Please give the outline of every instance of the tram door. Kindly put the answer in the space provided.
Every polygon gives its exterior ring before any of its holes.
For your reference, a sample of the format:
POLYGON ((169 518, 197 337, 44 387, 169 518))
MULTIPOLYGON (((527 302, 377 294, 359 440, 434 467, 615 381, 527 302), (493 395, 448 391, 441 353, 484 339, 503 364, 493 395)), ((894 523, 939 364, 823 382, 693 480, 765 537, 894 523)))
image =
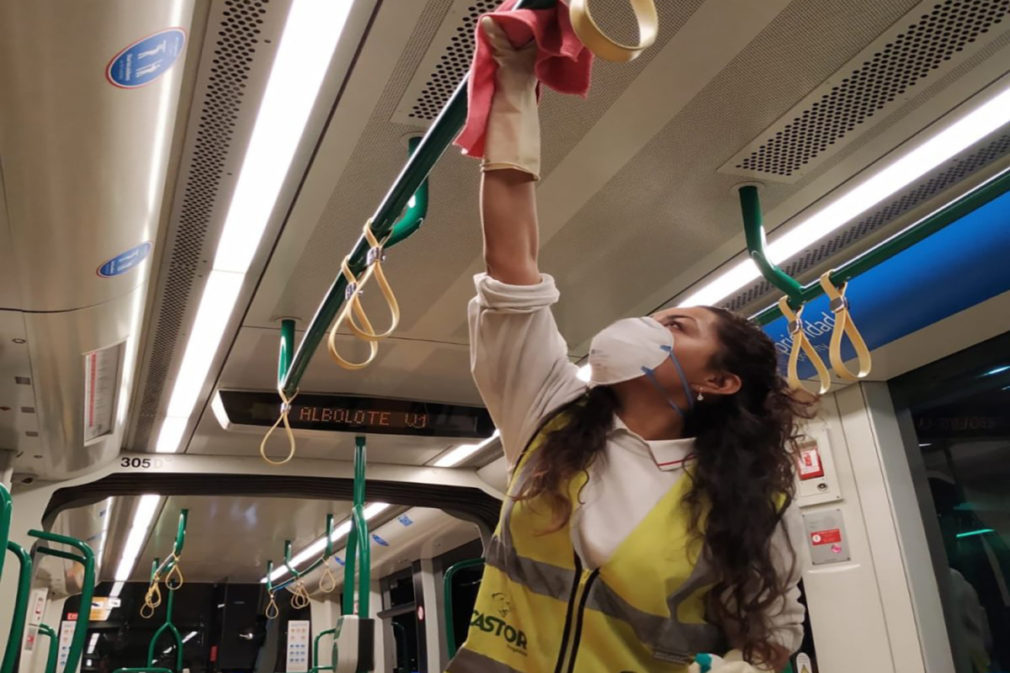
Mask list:
POLYGON ((930 549, 957 673, 984 673, 1010 670, 1010 471, 1010 332, 895 379, 891 386, 902 427, 930 549))

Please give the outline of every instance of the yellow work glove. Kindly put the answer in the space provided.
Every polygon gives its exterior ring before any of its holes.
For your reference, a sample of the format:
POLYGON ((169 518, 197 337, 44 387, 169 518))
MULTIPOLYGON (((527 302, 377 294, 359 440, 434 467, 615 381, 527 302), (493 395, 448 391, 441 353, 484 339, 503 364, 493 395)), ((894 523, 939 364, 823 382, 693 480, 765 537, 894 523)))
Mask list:
POLYGON ((515 169, 528 173, 537 181, 540 176, 540 130, 536 89, 537 81, 534 70, 537 53, 536 43, 532 42, 520 48, 513 47, 506 35, 491 17, 485 16, 480 20, 480 27, 488 38, 498 68, 496 74, 496 90, 493 97, 486 132, 483 170, 515 169))
POLYGON ((688 673, 768 673, 769 669, 759 668, 752 665, 743 660, 743 656, 740 650, 732 650, 722 657, 710 654, 700 654, 696 656, 696 661, 689 666, 688 673))

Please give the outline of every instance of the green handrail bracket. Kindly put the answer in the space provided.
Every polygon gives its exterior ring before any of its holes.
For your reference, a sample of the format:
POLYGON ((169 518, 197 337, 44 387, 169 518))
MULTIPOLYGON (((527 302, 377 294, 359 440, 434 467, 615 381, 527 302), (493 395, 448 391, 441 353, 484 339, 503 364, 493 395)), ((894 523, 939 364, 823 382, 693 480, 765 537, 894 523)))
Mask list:
MULTIPOLYGON (((417 228, 409 224, 406 217, 403 224, 398 225, 394 222, 404 210, 411 197, 415 195, 415 207, 421 199, 416 196, 434 166, 461 130, 467 115, 467 77, 464 77, 440 113, 409 158, 371 218, 371 229, 376 238, 381 241, 400 230, 400 241, 417 228)), ((288 399, 295 394, 311 359, 345 300, 346 278, 339 272, 308 326, 289 368, 279 386, 288 399)), ((363 234, 355 244, 349 256, 349 263, 352 273, 359 275, 365 267, 370 246, 363 234)), ((521 0, 514 9, 529 8, 544 8, 554 6, 557 0, 521 0)))
POLYGON ((315 638, 313 644, 313 656, 312 661, 313 665, 310 669, 310 673, 318 673, 318 671, 333 671, 335 667, 336 655, 335 657, 336 639, 336 629, 332 628, 320 632, 315 638), (319 666, 319 644, 321 639, 327 635, 334 635, 334 640, 331 649, 332 657, 330 666, 319 666))
POLYGON ((452 580, 457 573, 468 568, 484 565, 484 558, 465 559, 453 565, 444 571, 443 582, 443 607, 445 626, 447 652, 450 659, 455 656, 457 649, 454 627, 454 616, 452 602, 452 580))
POLYGON ((90 622, 90 607, 94 595, 95 583, 95 559, 94 552, 88 544, 74 538, 40 530, 30 530, 28 534, 40 540, 56 543, 75 548, 81 554, 76 554, 39 545, 34 549, 37 554, 55 556, 80 563, 84 569, 84 575, 80 597, 81 608, 76 621, 63 673, 75 673, 81 659, 90 622))
POLYGON ((370 542, 367 523, 364 516, 366 468, 366 441, 364 436, 357 436, 355 442, 352 523, 346 547, 344 573, 344 589, 342 599, 342 615, 354 615, 355 585, 354 581, 357 567, 358 618, 368 618, 370 614, 370 542))
POLYGON ((15 664, 20 652, 23 637, 31 585, 32 571, 32 558, 26 550, 16 543, 9 540, 6 543, 6 550, 12 552, 19 562, 20 567, 15 602, 12 615, 8 639, 0 669, 1 673, 13 673, 15 664))
POLYGON ((13 509, 12 499, 10 493, 4 485, 0 483, 0 577, 2 574, 6 553, 7 545, 12 517, 13 509))
POLYGON ((188 509, 181 509, 179 519, 176 538, 173 545, 172 553, 159 565, 152 569, 152 579, 157 574, 167 573, 177 564, 178 558, 182 553, 185 543, 186 528, 188 523, 188 509))
POLYGON ((58 645, 57 636, 54 630, 49 626, 41 622, 38 626, 38 636, 46 636, 49 640, 46 664, 44 671, 47 673, 55 673, 58 659, 58 645))
POLYGON ((288 579, 275 586, 272 582, 271 577, 274 568, 272 560, 268 560, 266 582, 268 592, 273 592, 281 590, 297 580, 308 575, 329 560, 333 554, 333 542, 332 538, 334 518, 333 514, 327 514, 325 525, 325 544, 323 554, 311 564, 301 571, 297 570, 290 565, 292 548, 290 540, 285 540, 284 551, 284 564, 292 576, 288 579))
POLYGON ((753 185, 746 185, 738 189, 748 252, 750 257, 755 263, 766 280, 786 295, 793 309, 799 309, 802 304, 802 286, 794 279, 766 257, 766 239, 757 187, 753 185))
POLYGON ((391 621, 391 626, 394 633, 394 639, 396 643, 397 659, 397 666, 394 667, 394 673, 406 673, 407 669, 408 648, 406 642, 406 630, 403 625, 395 621, 391 621))
MULTIPOLYGON (((942 208, 925 217, 855 257, 831 272, 829 278, 834 285, 838 287, 900 253, 933 234, 1002 195, 1010 190, 1010 171, 1005 171, 975 188, 942 208)), ((800 288, 799 299, 801 304, 808 302, 824 293, 821 284, 816 280, 800 288)), ((782 316, 777 304, 766 308, 750 317, 763 326, 782 316)))

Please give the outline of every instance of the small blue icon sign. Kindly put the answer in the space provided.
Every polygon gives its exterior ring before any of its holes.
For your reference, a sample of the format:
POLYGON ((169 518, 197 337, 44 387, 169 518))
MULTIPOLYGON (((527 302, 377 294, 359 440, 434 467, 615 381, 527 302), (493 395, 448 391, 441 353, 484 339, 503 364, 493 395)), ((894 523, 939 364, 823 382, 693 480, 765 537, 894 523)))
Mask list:
POLYGON ((402 514, 398 519, 399 523, 406 527, 411 525, 414 523, 407 514, 402 514))
POLYGON ((147 85, 169 70, 182 52, 186 38, 186 32, 180 28, 170 28, 141 39, 129 45, 113 57, 107 66, 106 75, 109 82, 120 88, 137 88, 147 85))
POLYGON ((145 242, 135 247, 130 249, 103 263, 97 270, 97 274, 101 277, 109 278, 125 273, 140 264, 149 254, 153 245, 149 242, 145 242))
POLYGON ((372 537, 373 541, 377 544, 384 547, 388 547, 389 543, 377 534, 373 534, 372 537))

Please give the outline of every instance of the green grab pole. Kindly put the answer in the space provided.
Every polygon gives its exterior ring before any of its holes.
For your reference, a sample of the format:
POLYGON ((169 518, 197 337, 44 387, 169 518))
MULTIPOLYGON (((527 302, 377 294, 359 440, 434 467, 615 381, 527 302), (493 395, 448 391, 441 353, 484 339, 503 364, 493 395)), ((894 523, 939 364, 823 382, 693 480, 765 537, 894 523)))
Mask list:
POLYGON ((447 650, 449 658, 455 656, 457 649, 454 627, 454 619, 452 603, 452 580, 457 573, 462 570, 484 564, 484 558, 465 559, 451 566, 445 571, 443 578, 443 593, 444 599, 443 604, 447 650))
POLYGON ((275 588, 273 587, 271 577, 273 573, 274 566, 272 560, 267 560, 266 587, 269 594, 275 591, 275 588))
POLYGON ((44 673, 55 673, 58 657, 58 645, 56 633, 51 627, 41 622, 38 626, 38 634, 49 638, 49 648, 47 654, 47 658, 44 673))
POLYGON ((281 322, 281 334, 278 358, 278 384, 283 383, 289 369, 294 352, 295 320, 291 319, 283 319, 281 322))
POLYGON ((352 522, 348 535, 345 551, 344 580, 344 588, 342 594, 342 604, 341 615, 352 615, 354 612, 354 595, 355 587, 354 583, 356 562, 357 542, 358 533, 357 528, 352 522))
POLYGON ((764 278, 787 295, 790 305, 797 310, 802 304, 802 286, 766 257, 766 239, 757 187, 753 185, 747 185, 739 188, 739 195, 747 247, 750 258, 755 262, 764 278))
MULTIPOLYGON (((388 249, 410 236, 422 225, 427 213, 429 197, 429 180, 426 176, 407 205, 407 210, 404 216, 394 226, 389 238, 383 246, 388 249)), ((410 138, 408 142, 409 153, 413 154, 422 139, 418 136, 410 138)))
POLYGON ((358 599, 359 605, 358 616, 366 618, 370 615, 370 541, 367 522, 363 513, 366 493, 366 438, 358 435, 355 440, 354 477, 353 526, 357 526, 359 543, 358 554, 358 599))
POLYGON ((32 575, 32 560, 27 550, 9 539, 6 543, 6 549, 14 554, 20 565, 14 610, 12 615, 8 639, 0 669, 1 673, 13 673, 15 664, 20 652, 25 626, 32 575))
MULTIPOLYGON (((1010 191, 1010 170, 1004 172, 970 191, 943 207, 853 258, 833 271, 829 277, 833 284, 838 287, 900 253, 995 199, 1010 191)), ((763 326, 782 316, 777 304, 767 307, 750 318, 763 326)), ((802 287, 801 297, 803 304, 823 294, 823 289, 816 280, 802 287)))
POLYGON ((11 495, 4 485, 0 483, 0 576, 2 576, 11 522, 13 507, 11 495))
POLYGON ((166 630, 174 641, 176 649, 176 664, 175 673, 181 673, 183 666, 183 644, 181 636, 176 626, 172 622, 172 618, 174 606, 174 598, 175 590, 169 588, 166 603, 166 614, 165 623, 155 631, 149 643, 147 663, 149 667, 153 667, 155 662, 155 648, 159 639, 166 630))
MULTIPOLYGON (((80 556, 42 546, 36 548, 36 553, 51 555, 76 561, 84 566, 84 576, 80 598, 80 606, 90 606, 94 595, 95 583, 95 563, 94 552, 88 544, 77 539, 44 531, 30 530, 28 534, 39 539, 71 546, 82 552, 80 556)), ((90 622, 90 609, 83 609, 79 611, 63 673, 75 673, 81 659, 90 622)))
MULTIPOLYGON (((462 128, 467 115, 467 85, 468 77, 464 77, 413 152, 371 218, 371 229, 377 239, 382 240, 395 228, 394 222, 462 128)), ((308 326, 293 358, 290 367, 280 388, 288 398, 294 394, 314 354, 345 300, 346 280, 342 273, 338 273, 308 326)), ((349 254, 349 266, 354 275, 359 275, 366 265, 370 246, 362 233, 349 254)), ((557 0, 521 0, 513 9, 545 8, 554 6, 557 0)))

